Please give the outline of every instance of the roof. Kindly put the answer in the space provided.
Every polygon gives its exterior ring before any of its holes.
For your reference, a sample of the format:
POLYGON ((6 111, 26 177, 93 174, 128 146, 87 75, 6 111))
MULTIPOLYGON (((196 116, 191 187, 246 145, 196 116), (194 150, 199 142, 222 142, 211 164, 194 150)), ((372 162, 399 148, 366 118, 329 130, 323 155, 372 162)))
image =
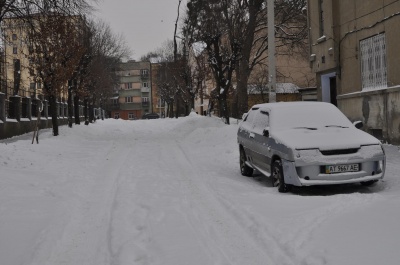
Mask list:
POLYGON ((274 110, 272 109, 290 108, 307 107, 305 106, 315 107, 319 107, 326 106, 331 105, 329 106, 334 106, 333 104, 325 102, 309 101, 295 101, 291 102, 280 102, 270 103, 266 103, 258 104, 251 107, 254 108, 260 108, 274 110))
POLYGON ((131 61, 127 61, 129 62, 121 63, 120 62, 118 71, 131 70, 149 69, 150 69, 150 62, 143 62, 131 61))

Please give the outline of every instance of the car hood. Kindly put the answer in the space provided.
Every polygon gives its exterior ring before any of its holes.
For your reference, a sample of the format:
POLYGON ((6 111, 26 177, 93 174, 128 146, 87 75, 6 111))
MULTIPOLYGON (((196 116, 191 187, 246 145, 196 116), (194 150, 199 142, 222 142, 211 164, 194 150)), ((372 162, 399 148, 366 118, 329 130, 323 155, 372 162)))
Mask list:
POLYGON ((305 128, 297 128, 271 132, 271 137, 275 139, 277 143, 281 143, 293 149, 308 149, 333 150, 359 148, 363 145, 381 144, 379 140, 365 132, 355 128, 335 128, 329 127, 330 128, 323 127, 325 128, 313 128, 309 129, 305 128))

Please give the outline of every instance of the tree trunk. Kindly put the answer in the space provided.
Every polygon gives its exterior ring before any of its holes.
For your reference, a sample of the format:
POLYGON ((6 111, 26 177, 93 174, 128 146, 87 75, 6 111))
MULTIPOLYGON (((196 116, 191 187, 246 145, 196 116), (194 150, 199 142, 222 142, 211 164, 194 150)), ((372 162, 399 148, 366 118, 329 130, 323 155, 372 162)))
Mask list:
POLYGON ((248 90, 247 92, 248 80, 252 70, 249 66, 251 53, 253 46, 254 36, 257 25, 257 15, 262 5, 263 0, 257 0, 249 3, 249 7, 248 14, 249 18, 248 23, 246 29, 243 33, 243 40, 240 60, 237 69, 237 81, 238 111, 238 118, 248 111, 248 90))
POLYGON ((79 96, 75 96, 74 99, 75 116, 75 124, 80 125, 80 111, 79 100, 79 96))
POLYGON ((231 113, 232 117, 237 118, 238 120, 239 116, 238 101, 238 97, 237 88, 235 92, 234 90, 234 93, 232 97, 231 109, 231 113))
POLYGON ((49 99, 51 115, 52 119, 53 133, 54 136, 58 136, 59 135, 58 124, 57 108, 57 104, 56 97, 54 96, 50 96, 49 99))
POLYGON ((89 122, 92 123, 95 121, 94 112, 94 107, 93 103, 89 103, 89 122))
POLYGON ((72 128, 73 124, 73 109, 72 92, 72 88, 69 88, 68 91, 68 124, 69 128, 72 128))
POLYGON ((88 100, 85 96, 84 101, 84 113, 85 125, 89 125, 88 110, 88 100))
POLYGON ((226 93, 223 93, 219 95, 218 100, 219 101, 220 117, 222 117, 223 118, 225 123, 228 124, 230 124, 229 119, 228 107, 227 102, 227 98, 226 93))
POLYGON ((176 98, 175 102, 176 101, 175 117, 176 118, 180 117, 179 116, 180 108, 180 103, 179 105, 180 100, 179 99, 177 94, 176 98))
POLYGON ((247 112, 249 107, 248 104, 248 90, 247 92, 249 74, 248 67, 241 64, 239 68, 244 68, 246 67, 248 69, 241 69, 241 75, 239 79, 238 77, 237 84, 237 106, 238 112, 236 118, 240 118, 243 114, 247 112))

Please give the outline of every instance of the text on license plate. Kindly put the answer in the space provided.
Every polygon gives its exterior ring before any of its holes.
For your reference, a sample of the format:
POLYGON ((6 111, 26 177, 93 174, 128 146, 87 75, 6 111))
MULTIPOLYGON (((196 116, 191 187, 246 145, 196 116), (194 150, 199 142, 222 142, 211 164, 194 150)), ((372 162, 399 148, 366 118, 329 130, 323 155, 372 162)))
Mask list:
POLYGON ((326 174, 338 173, 345 172, 358 172, 359 170, 359 164, 347 164, 345 165, 330 165, 326 166, 326 174))

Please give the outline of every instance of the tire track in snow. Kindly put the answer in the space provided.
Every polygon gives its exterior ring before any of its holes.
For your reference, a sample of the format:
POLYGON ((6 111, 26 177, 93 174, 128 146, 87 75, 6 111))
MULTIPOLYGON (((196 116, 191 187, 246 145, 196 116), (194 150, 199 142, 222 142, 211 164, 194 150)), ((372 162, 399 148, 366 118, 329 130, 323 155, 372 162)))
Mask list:
MULTIPOLYGON (((313 245, 308 245, 312 240, 315 233, 329 219, 352 209, 357 208, 379 198, 379 196, 372 194, 360 194, 338 195, 325 197, 326 204, 318 207, 310 209, 306 212, 303 211, 285 218, 277 218, 281 221, 273 220, 266 222, 265 218, 253 211, 251 212, 243 208, 238 209, 229 200, 222 195, 218 194, 220 202, 229 210, 237 221, 245 228, 248 233, 252 235, 257 242, 266 249, 280 249, 281 251, 271 253, 275 263, 273 264, 286 264, 282 259, 281 254, 286 255, 294 264, 313 265, 327 264, 326 255, 326 250, 317 248, 313 245)), ((274 200, 279 200, 281 196, 292 196, 289 194, 283 194, 276 193, 274 200)), ((313 198, 301 197, 295 196, 300 200, 313 198)), ((285 203, 290 203, 291 199, 281 203, 284 208, 285 203)), ((307 204, 306 200, 303 204, 307 204)))
MULTIPOLYGON (((332 217, 346 211, 350 210, 354 207, 358 207, 362 204, 366 204, 377 198, 376 195, 364 194, 336 195, 334 200, 329 199, 333 197, 327 197, 327 201, 328 205, 310 212, 291 219, 287 222, 278 224, 265 222, 262 223, 258 220, 262 220, 257 213, 249 212, 245 209, 235 207, 229 199, 222 195, 214 188, 208 184, 206 188, 208 193, 213 189, 212 195, 217 202, 224 208, 247 234, 252 238, 259 248, 268 253, 269 258, 273 260, 273 264, 297 264, 300 259, 304 265, 315 265, 326 264, 327 262, 324 256, 324 250, 308 249, 308 243, 313 237, 314 232, 332 217)), ((190 158, 181 146, 179 146, 188 162, 194 166, 190 158)), ((275 200, 280 196, 291 196, 286 194, 277 194, 275 200)), ((199 176, 195 176, 194 180, 199 179, 199 176)), ((201 185, 207 185, 204 181, 201 185)), ((196 182, 198 187, 200 183, 196 182)))
MULTIPOLYGON (((63 220, 64 224, 57 223, 52 226, 56 230, 63 226, 60 236, 51 248, 51 252, 42 245, 38 245, 36 256, 31 264, 44 265, 42 260, 46 260, 46 265, 57 265, 61 264, 70 265, 74 265, 78 264, 83 265, 108 265, 112 263, 114 253, 111 245, 110 232, 110 222, 112 219, 112 210, 114 203, 115 195, 122 177, 121 172, 122 165, 124 164, 129 156, 130 148, 125 143, 113 141, 108 151, 100 155, 94 155, 93 158, 99 160, 94 164, 103 165, 97 169, 93 168, 90 169, 93 178, 100 178, 90 180, 89 186, 79 192, 79 198, 73 198, 73 204, 69 201, 65 202, 65 208, 71 210, 67 221, 63 220), (93 172, 101 172, 98 174, 93 172), (86 190, 87 194, 83 194, 86 190)), ((52 235, 52 231, 45 231, 41 242, 54 242, 45 238, 52 235)))
MULTIPOLYGON (((191 161, 187 153, 177 141, 175 146, 179 146, 174 151, 174 156, 177 157, 177 161, 185 161, 185 163, 178 163, 182 173, 181 177, 185 179, 185 185, 187 189, 186 196, 196 210, 201 212, 197 215, 194 213, 187 217, 192 224, 192 228, 196 231, 198 236, 204 244, 208 251, 212 252, 218 249, 226 259, 220 264, 285 264, 295 265, 294 261, 289 258, 283 250, 274 247, 274 252, 278 250, 279 254, 272 255, 255 240, 237 221, 235 217, 220 201, 215 195, 210 188, 206 186, 204 182, 200 181, 202 177, 196 172, 200 172, 191 161), (202 228, 198 228, 199 218, 207 219, 202 228), (217 240, 210 246, 210 241, 217 236, 217 240), (181 164, 189 164, 191 169, 188 173, 187 166, 181 164), (273 256, 278 256, 280 261, 275 260, 273 256), (206 235, 203 230, 207 231, 206 235)), ((276 246, 276 242, 272 239, 270 243, 276 246)), ((218 258, 218 253, 214 253, 215 258, 218 258)))

